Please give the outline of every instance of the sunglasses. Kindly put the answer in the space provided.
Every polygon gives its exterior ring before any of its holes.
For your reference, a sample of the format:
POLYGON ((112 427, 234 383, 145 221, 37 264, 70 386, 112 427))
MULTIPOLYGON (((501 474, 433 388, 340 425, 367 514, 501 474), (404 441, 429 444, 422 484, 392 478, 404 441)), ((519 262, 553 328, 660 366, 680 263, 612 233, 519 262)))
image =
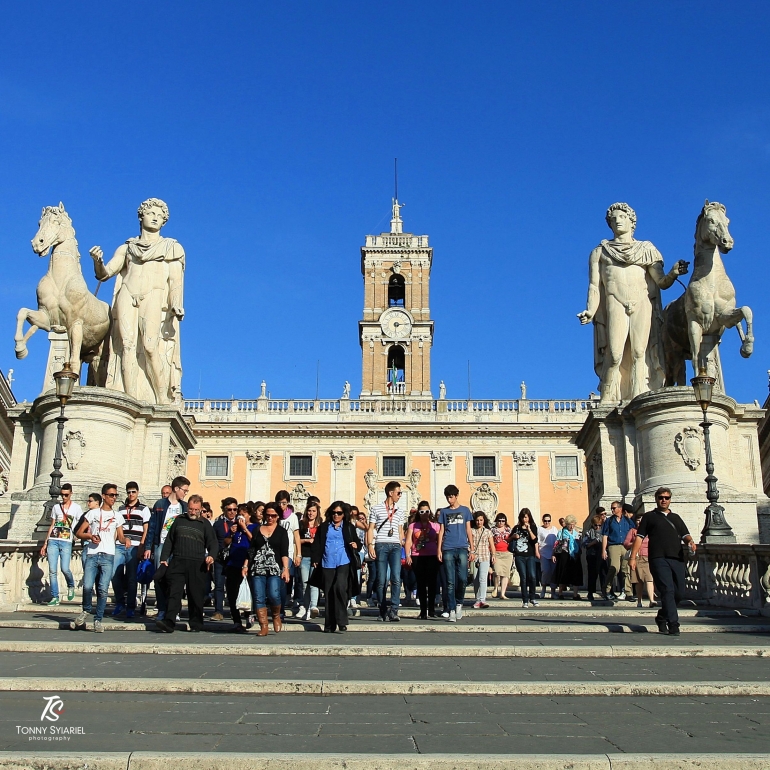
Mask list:
POLYGON ((267 513, 266 515, 265 513, 265 518, 277 518, 278 516, 278 514, 274 513, 267 513))
POLYGON ((670 500, 671 498, 670 494, 669 496, 662 495, 657 498, 659 500, 670 500))
POLYGON ((237 507, 229 507, 225 509, 228 512, 237 512, 237 507))
POLYGON ((344 511, 340 510, 334 510, 333 512, 332 510, 332 515, 344 515, 344 511))
POLYGON ((117 497, 117 493, 113 493, 107 492, 109 493, 104 493, 103 497, 117 497))
POLYGON ((71 496, 69 492, 62 492, 61 495, 63 497, 69 497, 71 496))

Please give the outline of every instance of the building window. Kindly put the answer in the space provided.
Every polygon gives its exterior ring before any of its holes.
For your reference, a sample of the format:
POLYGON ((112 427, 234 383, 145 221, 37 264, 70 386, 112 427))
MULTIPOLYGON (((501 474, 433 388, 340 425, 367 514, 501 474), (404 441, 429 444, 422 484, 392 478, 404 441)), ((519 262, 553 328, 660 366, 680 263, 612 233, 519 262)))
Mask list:
POLYGON ((495 456, 473 456, 473 477, 496 477, 495 456))
POLYGON ((405 307, 405 281, 403 276, 399 274, 395 274, 389 279, 388 290, 388 307, 405 307))
POLYGON ((206 477, 228 477, 228 456, 206 456, 206 477))
POLYGON ((312 477, 312 456, 303 456, 291 455, 289 463, 289 477, 312 477))
POLYGON ((576 477, 579 475, 578 470, 578 459, 575 455, 565 456, 557 456, 555 458, 555 477, 576 477))
POLYGON ((406 458, 403 456, 387 456, 383 458, 383 476, 387 477, 404 478, 406 475, 405 471, 406 465, 406 458))

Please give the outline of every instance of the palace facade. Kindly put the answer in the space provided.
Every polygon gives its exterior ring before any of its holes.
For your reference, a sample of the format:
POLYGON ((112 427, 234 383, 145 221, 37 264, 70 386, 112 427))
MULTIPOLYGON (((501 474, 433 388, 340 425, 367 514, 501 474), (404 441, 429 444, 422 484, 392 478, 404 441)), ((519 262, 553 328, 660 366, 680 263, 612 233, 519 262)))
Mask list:
POLYGON ((404 233, 398 200, 394 200, 390 232, 367 236, 361 251, 363 307, 359 330, 362 358, 362 388, 358 398, 351 398, 348 385, 340 400, 268 399, 265 382, 256 399, 185 400, 184 415, 190 421, 197 443, 185 460, 181 452, 169 471, 185 470, 192 482, 191 491, 199 493, 216 509, 220 499, 231 495, 240 500, 270 500, 278 489, 289 489, 298 510, 310 494, 319 496, 324 506, 338 498, 363 507, 382 499, 384 484, 393 479, 401 482, 406 506, 415 507, 420 499, 428 499, 434 508, 444 504, 443 488, 453 482, 461 491, 462 502, 478 510, 506 512, 510 522, 521 507, 529 507, 537 517, 548 510, 556 518, 574 513, 582 523, 588 512, 588 483, 585 457, 574 441, 593 402, 588 399, 539 400, 519 399, 447 400, 442 382, 436 399, 431 386, 431 356, 434 328, 430 307, 430 279, 434 254, 427 235, 404 233))

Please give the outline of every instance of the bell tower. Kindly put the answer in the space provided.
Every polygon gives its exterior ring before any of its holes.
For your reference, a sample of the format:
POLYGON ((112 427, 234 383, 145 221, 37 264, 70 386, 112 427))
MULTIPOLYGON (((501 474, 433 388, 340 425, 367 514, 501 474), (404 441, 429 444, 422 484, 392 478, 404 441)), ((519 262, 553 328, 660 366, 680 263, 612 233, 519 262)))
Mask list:
POLYGON ((393 197, 390 232, 366 236, 365 244, 361 249, 361 266, 364 283, 364 300, 363 317, 359 324, 359 334, 362 351, 362 398, 408 396, 412 398, 432 398, 430 382, 430 358, 433 336, 433 322, 430 318, 429 289, 432 254, 427 235, 420 236, 403 232, 402 205, 393 197))

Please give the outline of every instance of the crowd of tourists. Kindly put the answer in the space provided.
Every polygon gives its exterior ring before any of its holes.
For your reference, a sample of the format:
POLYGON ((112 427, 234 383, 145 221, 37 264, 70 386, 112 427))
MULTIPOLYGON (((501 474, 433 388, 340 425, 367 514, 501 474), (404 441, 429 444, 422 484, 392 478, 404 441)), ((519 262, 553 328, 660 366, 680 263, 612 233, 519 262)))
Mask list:
POLYGON ((661 633, 679 634, 676 606, 684 591, 684 544, 694 551, 695 545, 680 517, 669 510, 671 491, 663 487, 656 492, 656 508, 645 515, 618 501, 611 504, 610 516, 600 507, 581 531, 575 516, 560 517, 557 527, 545 512, 539 525, 526 507, 511 522, 505 513, 474 512, 460 503, 460 491, 452 484, 444 489, 446 504, 434 511, 427 500, 408 512, 400 503, 402 486, 395 480, 385 485, 383 501, 366 512, 341 500, 324 507, 318 497, 308 497, 303 511, 294 511, 289 492, 281 489, 270 502, 239 502, 233 497, 223 498, 218 516, 199 494, 188 495, 191 481, 181 475, 162 489, 162 496, 151 508, 140 500, 138 483, 128 481, 124 503, 118 504, 118 485, 106 483, 99 493, 90 493, 85 513, 72 498, 72 485, 62 484, 61 501, 51 509, 50 526, 41 553, 49 562, 51 605, 60 604, 58 572, 65 574, 68 601, 75 599, 75 584, 70 566, 74 541, 82 541, 83 577, 82 609, 70 627, 85 630, 88 615, 94 615, 93 630, 102 632, 111 583, 114 597, 113 617, 153 614, 147 605, 148 586, 154 583, 156 629, 172 634, 186 597, 190 632, 202 631, 206 604, 213 606, 212 621, 224 621, 226 601, 234 633, 244 634, 256 626, 258 637, 281 631, 288 612, 301 622, 323 618, 325 633, 346 632, 350 621, 365 606, 376 608, 379 621, 398 622, 402 602, 419 607, 420 620, 443 619, 453 624, 462 619, 468 585, 472 582, 475 610, 489 608, 488 600, 509 598, 515 572, 523 608, 536 607, 546 598, 579 600, 585 583, 588 600, 644 602, 645 593, 651 608, 661 599, 656 622, 661 633))

